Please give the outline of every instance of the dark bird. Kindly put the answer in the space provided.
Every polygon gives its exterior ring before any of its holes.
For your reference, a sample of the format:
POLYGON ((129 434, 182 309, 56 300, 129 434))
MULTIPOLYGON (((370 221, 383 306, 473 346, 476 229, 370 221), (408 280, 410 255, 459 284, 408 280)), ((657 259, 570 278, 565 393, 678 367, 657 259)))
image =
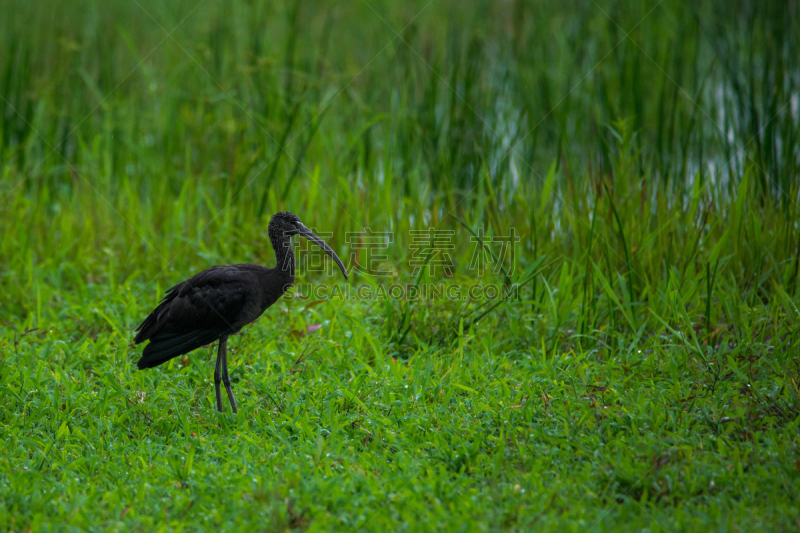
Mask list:
POLYGON ((346 269, 335 253, 323 240, 304 225, 297 216, 289 212, 279 212, 272 216, 268 226, 268 235, 276 255, 276 266, 271 268, 253 264, 215 265, 170 288, 160 303, 138 328, 134 341, 137 344, 150 340, 137 364, 139 369, 151 368, 203 346, 219 341, 214 377, 217 409, 223 411, 220 382, 224 383, 233 412, 237 414, 237 407, 231 388, 227 364, 227 338, 258 318, 268 308, 277 301, 295 281, 295 258, 291 246, 291 235, 301 235, 317 245, 333 258, 347 280, 346 269))

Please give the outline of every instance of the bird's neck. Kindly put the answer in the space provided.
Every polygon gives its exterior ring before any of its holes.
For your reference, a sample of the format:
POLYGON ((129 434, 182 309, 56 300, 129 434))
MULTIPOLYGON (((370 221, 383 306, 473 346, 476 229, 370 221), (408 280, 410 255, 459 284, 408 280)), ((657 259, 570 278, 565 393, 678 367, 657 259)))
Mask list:
POLYGON ((282 277, 286 279, 289 284, 293 283, 295 272, 295 257, 291 245, 291 237, 286 235, 278 235, 270 233, 269 237, 275 253, 276 259, 276 265, 275 269, 282 277))

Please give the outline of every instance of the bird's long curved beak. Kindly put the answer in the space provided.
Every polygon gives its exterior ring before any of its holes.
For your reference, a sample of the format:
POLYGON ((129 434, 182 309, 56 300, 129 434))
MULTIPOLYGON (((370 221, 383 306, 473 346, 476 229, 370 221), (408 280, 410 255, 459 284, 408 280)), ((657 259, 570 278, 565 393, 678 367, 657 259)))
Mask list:
POLYGON ((348 275, 344 265, 335 253, 322 239, 301 223, 297 222, 296 225, 298 229, 298 234, 311 241, 325 251, 336 263, 342 272, 346 280, 348 279, 348 275))

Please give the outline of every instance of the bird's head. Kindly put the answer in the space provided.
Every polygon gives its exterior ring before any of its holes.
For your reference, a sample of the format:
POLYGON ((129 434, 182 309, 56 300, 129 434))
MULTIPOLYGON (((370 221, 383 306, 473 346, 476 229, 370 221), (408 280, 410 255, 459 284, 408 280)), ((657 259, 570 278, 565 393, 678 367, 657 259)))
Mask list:
POLYGON ((318 236, 305 226, 295 214, 287 211, 283 211, 274 214, 271 218, 268 227, 268 232, 273 242, 273 247, 277 240, 283 240, 284 237, 289 237, 293 235, 301 235, 323 249, 336 263, 344 275, 345 279, 348 279, 348 274, 342 262, 331 248, 318 236))
POLYGON ((274 214, 271 218, 269 223, 268 230, 270 234, 283 235, 289 235, 289 236, 298 234, 297 224, 301 224, 299 217, 292 213, 287 211, 283 211, 274 214))

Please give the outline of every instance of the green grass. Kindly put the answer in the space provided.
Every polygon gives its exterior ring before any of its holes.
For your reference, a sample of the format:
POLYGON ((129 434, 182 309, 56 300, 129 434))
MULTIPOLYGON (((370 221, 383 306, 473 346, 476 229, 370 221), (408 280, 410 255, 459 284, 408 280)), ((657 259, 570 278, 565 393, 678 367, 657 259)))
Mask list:
MULTIPOLYGON (((3 2, 0 23, 0 372, 0 530, 202 530, 417 531, 790 530, 800 515, 800 286, 800 192, 798 11, 792 2, 512 2, 355 2, 346 4, 237 1, 3 2), (214 263, 274 262, 266 231, 268 216, 286 208, 323 233, 344 260, 361 253, 345 237, 366 228, 394 233, 382 265, 391 275, 374 278, 351 270, 350 288, 415 282, 464 287, 476 284, 516 287, 518 298, 488 300, 283 299, 228 344, 239 416, 214 412, 212 349, 205 348, 151 371, 137 372, 133 332, 167 287, 214 263), (454 274, 413 276, 413 229, 452 230, 454 274), (505 272, 469 270, 481 227, 485 238, 516 233, 521 239, 505 272)), ((302 271, 301 283, 345 285, 340 278, 302 271)))

